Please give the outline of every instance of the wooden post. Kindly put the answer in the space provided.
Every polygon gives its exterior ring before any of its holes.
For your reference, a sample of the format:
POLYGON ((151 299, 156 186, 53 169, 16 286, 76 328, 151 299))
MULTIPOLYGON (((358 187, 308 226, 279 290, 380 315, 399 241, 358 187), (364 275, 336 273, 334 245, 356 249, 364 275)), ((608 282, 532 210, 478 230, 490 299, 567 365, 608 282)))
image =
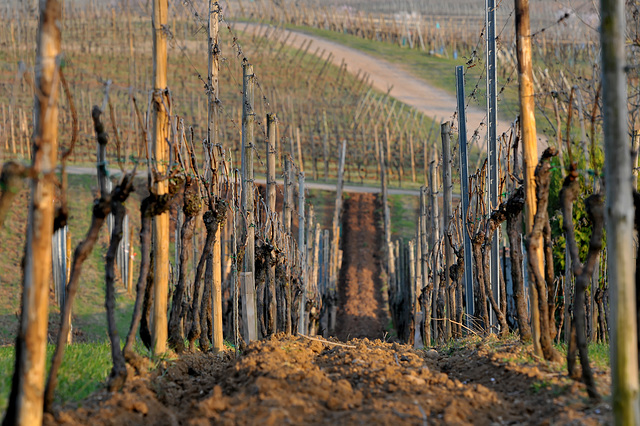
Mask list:
POLYGON ((9 105, 9 109, 10 129, 11 144, 12 154, 13 154, 12 158, 15 158, 16 154, 15 137, 14 119, 14 115, 12 105, 9 105))
POLYGON ((298 167, 300 172, 304 172, 304 168, 303 161, 301 146, 300 133, 300 127, 296 127, 296 138, 297 142, 298 160, 298 167))
MULTIPOLYGON (((319 269, 320 271, 319 259, 320 251, 319 253, 321 231, 320 226, 316 223, 313 235, 312 265, 313 265, 310 278, 314 291, 315 300, 311 310, 318 309, 318 305, 323 292, 320 288, 321 284, 319 282, 319 269)), ((310 320, 308 333, 311 335, 315 335, 317 331, 317 322, 314 320, 310 320)))
MULTIPOLYGON (((444 222, 443 235, 445 251, 445 271, 444 275, 445 279, 446 309, 447 312, 446 317, 450 320, 455 310, 455 299, 452 293, 455 291, 451 285, 450 268, 453 262, 453 252, 448 236, 450 222, 452 218, 452 190, 450 140, 451 132, 451 126, 450 122, 446 122, 441 125, 441 132, 443 155, 443 184, 444 196, 443 200, 444 216, 444 222)), ((445 323, 445 330, 447 339, 451 338, 451 324, 448 319, 445 323)))
MULTIPOLYGON (((244 218, 244 228, 243 233, 245 244, 245 252, 243 260, 244 284, 242 288, 243 292, 243 301, 250 297, 249 306, 256 303, 255 299, 256 295, 255 288, 255 219, 254 196, 254 173, 253 166, 254 132, 255 115, 254 108, 254 94, 255 78, 252 66, 245 61, 243 65, 243 102, 242 125, 242 163, 241 167, 242 183, 241 205, 244 218)), ((243 316, 243 331, 245 342, 248 343, 257 339, 257 315, 252 317, 243 316)), ((243 302, 243 306, 247 306, 247 303, 243 302)))
MULTIPOLYGON (((322 263, 322 285, 323 293, 327 294, 326 301, 331 296, 329 278, 328 278, 330 267, 330 232, 328 229, 323 232, 322 238, 323 242, 322 263)), ((324 337, 329 337, 330 321, 330 307, 328 306, 324 309, 324 313, 321 319, 321 323, 324 337)))
MULTIPOLYGON (((384 218, 383 222, 383 226, 385 242, 385 247, 388 251, 391 243, 390 220, 390 214, 388 205, 387 170, 387 166, 385 162, 385 151, 382 143, 379 140, 378 155, 380 174, 380 179, 383 204, 383 214, 384 218)), ((391 262, 388 252, 387 255, 386 263, 390 266, 391 262)))
POLYGON ((337 283, 340 264, 341 264, 339 247, 340 245, 340 217, 342 209, 343 199, 343 192, 344 174, 346 150, 346 140, 343 140, 338 169, 338 181, 336 185, 336 196, 334 212, 332 224, 332 243, 331 248, 330 271, 329 275, 330 283, 329 287, 331 304, 330 309, 331 313, 330 320, 331 327, 329 332, 334 333, 335 315, 337 311, 337 283))
POLYGON ((328 161, 328 128, 326 115, 326 111, 323 110, 323 148, 324 170, 324 180, 326 181, 328 178, 328 170, 329 166, 328 161))
MULTIPOLYGON (((285 238, 290 237, 292 218, 293 192, 291 186, 291 162, 289 156, 285 155, 284 164, 284 192, 283 215, 285 238)), ((292 330, 291 317, 291 303, 292 299, 290 277, 290 262, 286 262, 285 283, 285 289, 287 305, 285 311, 285 320, 284 318, 285 332, 290 335, 292 330)))
POLYGON ((242 295, 243 332, 245 341, 249 342, 257 340, 257 320, 256 303, 255 282, 253 272, 239 272, 240 291, 242 295), (251 324, 256 324, 256 327, 248 326, 251 324))
MULTIPOLYGON (((535 179, 535 170, 537 163, 537 149, 534 94, 532 64, 531 39, 529 8, 529 0, 515 0, 516 26, 516 42, 518 65, 521 130, 524 154, 525 213, 526 233, 530 235, 537 206, 535 179)), ((531 284, 529 291, 531 310, 532 335, 535 355, 542 357, 542 349, 540 343, 540 324, 537 289, 531 284)), ((533 245, 538 249, 533 253, 527 253, 528 256, 537 256, 540 267, 544 266, 542 246, 540 242, 533 245)), ((544 272, 540 270, 541 276, 544 276, 544 272)))
MULTIPOLYGON (((216 161, 214 152, 219 144, 220 127, 218 110, 219 90, 219 23, 220 7, 217 1, 209 0, 209 17, 208 28, 209 32, 208 43, 208 82, 209 86, 208 95, 208 146, 210 153, 211 168, 217 169, 216 161)), ((222 351, 224 344, 222 326, 222 274, 221 265, 222 239, 220 223, 217 223, 215 232, 216 236, 212 249, 213 276, 211 284, 207 283, 204 285, 212 285, 212 338, 213 350, 217 352, 222 351)), ((218 196, 215 182, 209 183, 214 189, 214 195, 218 196)))
POLYGON ((126 277, 127 281, 126 287, 129 294, 133 294, 133 276, 134 278, 133 270, 133 266, 135 254, 133 247, 134 236, 134 232, 132 232, 132 227, 130 224, 129 237, 129 258, 127 259, 128 263, 128 269, 127 267, 128 276, 126 277))
POLYGON ((24 262, 22 305, 20 327, 16 344, 15 367, 9 404, 3 424, 38 425, 43 422, 43 396, 46 356, 49 286, 52 269, 52 242, 55 187, 54 176, 57 154, 59 76, 58 71, 61 46, 61 2, 56 0, 40 1, 40 17, 37 39, 38 43, 35 70, 36 95, 34 99, 34 118, 32 176, 24 262))
POLYGON ((387 172, 390 176, 392 174, 391 151, 390 135, 390 131, 388 125, 385 125, 385 133, 386 155, 386 162, 387 172))
POLYGON ((299 180, 298 201, 299 199, 298 216, 299 220, 298 225, 298 247, 300 262, 302 289, 302 293, 299 316, 298 331, 300 333, 306 334, 306 311, 307 289, 306 258, 305 231, 305 176, 302 170, 299 174, 299 180))
POLYGON ((607 241, 607 252, 611 305, 611 373, 613 385, 612 399, 615 425, 639 424, 640 410, 638 404, 639 385, 638 380, 638 362, 636 302, 634 244, 634 204, 632 196, 632 178, 627 119, 627 88, 625 40, 625 0, 601 0, 601 49, 604 132, 606 199, 605 217, 607 241))
MULTIPOLYGON (((153 0, 153 51, 154 65, 153 69, 154 79, 153 108, 153 152, 155 159, 153 166, 156 170, 159 176, 164 176, 168 159, 168 149, 166 140, 168 136, 168 112, 166 108, 169 104, 167 94, 167 35, 165 30, 168 20, 168 0, 153 0)), ((169 211, 153 218, 154 274, 153 345, 153 352, 156 356, 165 352, 168 332, 167 311, 169 272, 169 244, 170 240, 169 223, 169 211)), ((158 195, 167 194, 168 184, 166 180, 155 182, 155 190, 158 195)))
MULTIPOLYGON (((346 140, 343 140, 338 171, 338 181, 336 187, 336 198, 332 226, 333 232, 333 246, 337 248, 340 244, 339 237, 339 230, 340 224, 339 222, 342 209, 343 199, 343 193, 344 173, 346 150, 346 140)), ((334 287, 337 280, 337 249, 333 261, 332 279, 334 287)))
POLYGON ((218 222, 212 249, 212 267, 213 271, 212 278, 212 331, 212 348, 214 352, 218 352, 222 351, 224 346, 223 329, 222 291, 222 228, 218 222))
POLYGON ((423 145, 424 177, 425 185, 429 181, 429 177, 428 166, 429 162, 428 157, 428 144, 430 139, 437 120, 435 116, 431 119, 432 121, 431 126, 426 138, 423 141, 423 145))
POLYGON ((427 187, 423 186, 420 190, 420 215, 419 242, 421 249, 421 256, 418 260, 422 266, 422 280, 421 287, 423 294, 422 314, 423 334, 423 343, 425 347, 429 347, 431 342, 430 324, 431 318, 431 308, 428 287, 428 273, 429 267, 428 263, 427 228, 427 187))
MULTIPOLYGON (((220 7, 217 1, 209 0, 208 43, 208 116, 207 139, 211 147, 218 142, 219 126, 218 120, 217 101, 219 98, 219 56, 220 50, 218 42, 219 34, 219 19, 220 7)), ((217 167, 214 163, 213 167, 217 167)))
POLYGON ((632 163, 633 187, 636 191, 638 187, 638 171, 640 147, 640 131, 636 130, 633 135, 632 144, 632 150, 633 154, 632 159, 632 163))
MULTIPOLYGON (((66 271, 66 275, 67 283, 65 283, 65 300, 66 304, 66 286, 70 278, 73 256, 71 245, 71 237, 70 233, 67 228, 66 237, 66 266, 67 270, 66 271)), ((70 321, 69 326, 69 331, 67 335, 66 340, 67 345, 71 345, 73 338, 73 327, 70 321)), ((63 306, 61 306, 61 310, 63 313, 63 306)))
POLYGON ((419 335, 419 328, 418 315, 419 311, 418 304, 418 299, 420 286, 417 284, 422 281, 421 274, 421 264, 417 260, 421 258, 421 253, 419 241, 419 235, 420 221, 419 219, 416 228, 416 240, 409 240, 409 286, 411 297, 411 324, 410 328, 412 332, 410 339, 413 343, 414 348, 421 341, 415 337, 419 335))
MULTIPOLYGON (((429 182, 429 186, 431 189, 430 197, 431 213, 431 239, 429 244, 432 255, 432 264, 431 271, 433 283, 432 310, 432 316, 437 319, 438 315, 437 305, 440 292, 439 285, 439 261, 436 249, 440 239, 439 232, 440 223, 438 199, 437 164, 437 151, 434 146, 430 167, 429 182)), ((434 321, 433 328, 433 340, 437 343, 439 338, 438 325, 437 321, 434 321)))
MULTIPOLYGON (((277 118, 275 114, 267 114, 267 179, 266 183, 267 187, 267 203, 270 214, 275 216, 276 208, 276 174, 275 170, 276 156, 276 151, 275 147, 276 135, 277 118)), ((276 332, 277 305, 275 279, 275 264, 271 264, 268 271, 267 304, 267 333, 272 334, 276 332)), ((272 232, 271 239, 275 241, 275 229, 276 223, 272 221, 272 232)))
POLYGON ((413 138, 413 134, 412 130, 409 134, 410 155, 411 166, 412 176, 412 181, 414 184, 416 180, 415 165, 415 156, 413 138))

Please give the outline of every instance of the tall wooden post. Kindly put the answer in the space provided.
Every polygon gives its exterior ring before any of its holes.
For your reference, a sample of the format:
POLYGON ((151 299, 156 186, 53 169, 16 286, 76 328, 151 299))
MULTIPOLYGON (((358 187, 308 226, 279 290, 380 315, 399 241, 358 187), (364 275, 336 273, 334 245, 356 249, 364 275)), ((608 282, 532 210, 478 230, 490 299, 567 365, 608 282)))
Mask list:
MULTIPOLYGON (((535 170, 537 163, 537 150, 534 91, 532 65, 531 38, 529 10, 529 0, 515 0, 516 26, 516 42, 518 65, 520 110, 521 128, 524 156, 525 208, 526 235, 531 233, 537 205, 535 179, 535 170)), ((542 349, 540 343, 540 324, 537 289, 532 284, 529 288, 531 310, 532 335, 535 355, 542 357, 542 349)), ((537 256, 540 267, 544 264, 542 247, 543 243, 534 244, 537 250, 533 253, 527 253, 528 256, 537 256)), ((544 276, 544 271, 539 272, 544 276)))
POLYGON ((327 121, 326 112, 327 111, 323 110, 322 121, 323 119, 323 149, 324 171, 324 181, 328 180, 328 172, 329 163, 328 155, 329 157, 328 146, 328 128, 327 121))
POLYGON ((446 309, 445 333, 447 339, 451 338, 451 322, 449 321, 455 311, 455 299, 452 295, 453 289, 451 285, 450 268, 453 262, 453 251, 449 240, 447 236, 449 228, 450 221, 452 217, 452 189, 450 144, 451 128, 450 122, 446 122, 441 125, 441 132, 443 155, 443 188, 444 194, 443 203, 444 213, 444 222, 443 235, 445 251, 445 271, 444 275, 445 279, 446 309))
POLYGON ((428 258, 427 231, 427 187, 423 186, 420 190, 420 235, 421 257, 419 260, 422 264, 422 284, 421 284, 423 295, 422 313, 423 325, 423 342, 425 347, 429 347, 431 342, 431 323, 431 310, 430 299, 428 292, 428 269, 429 271, 428 258))
POLYGON ((335 324, 337 312, 337 285, 339 270, 341 262, 340 239, 340 215, 342 210, 343 200, 343 191, 346 149, 346 139, 343 139, 340 153, 340 157, 337 174, 336 195, 335 205, 332 223, 332 236, 329 278, 330 285, 329 286, 330 297, 329 310, 330 314, 329 327, 330 334, 335 331, 335 324))
POLYGON ((639 424, 640 416, 638 401, 638 360, 635 274, 634 243, 634 207, 632 191, 636 184, 632 179, 630 149, 627 118, 627 81, 625 67, 625 0, 601 0, 601 48, 603 108, 604 115, 606 204, 607 258, 609 277, 611 304, 611 358, 613 393, 613 407, 615 423, 619 425, 639 424))
POLYGON ((299 220, 298 225, 298 248, 301 268, 302 293, 299 317, 298 332, 301 333, 306 334, 306 309, 307 291, 306 256, 305 233, 305 176, 302 170, 299 174, 299 190, 298 201, 299 199, 298 216, 299 220))
POLYGON ((424 315, 421 311, 419 300, 422 286, 422 257, 423 259, 421 242, 422 226, 422 217, 419 216, 416 229, 415 250, 415 258, 413 262, 415 270, 415 281, 411 283, 413 296, 412 300, 413 306, 413 313, 414 347, 423 347, 420 328, 420 324, 422 323, 421 317, 424 315))
POLYGON ((416 241, 412 239, 407 242, 407 247, 400 247, 404 253, 405 264, 402 271, 409 276, 402 277, 400 292, 403 293, 409 292, 408 297, 404 299, 409 301, 409 305, 408 309, 409 313, 409 319, 407 337, 407 343, 414 347, 416 342, 415 337, 415 321, 417 312, 416 305, 416 279, 417 275, 416 260, 416 241))
MULTIPOLYGON (((209 17, 208 28, 209 32, 208 47, 208 82, 209 86, 208 95, 208 146, 210 153, 211 168, 217 169, 214 152, 219 144, 219 134, 220 130, 218 109, 219 91, 219 56, 220 52, 219 41, 219 29, 220 7, 217 1, 209 0, 209 17)), ((221 258, 222 244, 221 226, 218 222, 215 233, 216 237, 212 248, 212 256, 213 282, 205 285, 212 285, 212 336, 213 350, 217 352, 222 350, 224 345, 222 327, 222 263, 221 258)), ((216 196, 218 191, 216 183, 212 182, 213 191, 216 196)))
MULTIPOLYGON (((128 263, 128 269, 127 267, 128 276, 126 277, 127 281, 126 287, 129 294, 132 295, 133 293, 133 267, 135 255, 135 252, 133 248, 134 234, 132 227, 134 226, 130 225, 129 234, 129 247, 130 247, 128 259, 126 260, 128 263)), ((68 257, 71 258, 71 256, 68 257)))
MULTIPOLYGON (((292 215, 293 193, 291 179, 291 161, 289 156, 285 155, 284 164, 284 191, 283 216, 285 235, 287 239, 290 235, 291 231, 292 215)), ((292 299, 290 277, 290 262, 286 262, 286 266, 285 279, 286 283, 285 288, 285 297, 287 305, 285 309, 284 330, 287 334, 291 334, 292 329, 291 318, 291 305, 292 299)))
MULTIPOLYGON (((320 250, 319 252, 321 231, 319 224, 316 223, 313 228, 311 226, 307 227, 312 231, 310 236, 307 241, 313 240, 312 250, 309 251, 311 257, 312 267, 310 271, 310 283, 313 289, 315 298, 311 308, 312 312, 316 311, 318 308, 318 303, 321 292, 319 280, 319 272, 320 268, 319 261, 320 250)), ((308 333, 311 335, 315 335, 318 327, 317 320, 310 317, 308 328, 308 333)), ((310 215, 310 219, 314 219, 314 215, 310 215)), ((313 213, 312 206, 310 206, 311 213, 313 213)))
MULTIPOLYGON (((385 244, 385 251, 387 255, 385 260, 389 268, 391 264, 390 249, 391 240, 390 223, 388 201, 388 196, 387 166, 385 162, 385 153, 384 147, 381 141, 377 141, 379 166, 380 172, 380 180, 382 197, 383 207, 383 225, 385 244)), ((377 127, 374 132, 377 136, 377 127)))
POLYGON ((61 50, 61 2, 56 0, 40 1, 40 18, 37 39, 37 48, 35 72, 36 95, 34 99, 34 120, 31 192, 29 207, 24 264, 22 306, 18 337, 16 345, 15 367, 9 404, 3 424, 8 425, 40 425, 43 420, 43 398, 47 335, 49 286, 52 269, 52 243, 55 185, 54 177, 57 155, 58 111, 57 99, 59 94, 58 57, 61 50))
MULTIPOLYGON (((340 243, 339 238, 339 231, 340 225, 339 221, 343 203, 343 193, 344 173, 346 150, 346 140, 343 140, 340 155, 338 171, 338 180, 336 186, 336 195, 334 212, 332 225, 333 239, 333 247, 338 248, 340 243)), ((334 283, 337 281, 337 273, 338 275, 337 266, 338 250, 334 250, 334 257, 332 260, 332 269, 331 278, 334 283)))
MULTIPOLYGON (((254 195, 254 173, 253 166, 254 132, 255 115, 254 108, 254 93, 255 79, 252 65, 245 62, 243 66, 243 102, 242 125, 242 163, 241 167, 242 185, 241 203, 244 221, 244 228, 243 232, 245 247, 245 252, 243 260, 243 271, 245 279, 243 299, 243 314, 255 309, 255 218, 254 195)), ((252 318, 248 315, 244 315, 243 330, 245 342, 248 343, 257 339, 257 315, 252 318)))
MULTIPOLYGON (((437 150, 434 143, 434 148, 432 152, 432 160, 430 165, 429 182, 429 186, 431 189, 430 195, 431 215, 431 234, 430 247, 432 255, 432 260, 431 273, 433 281, 432 312, 432 317, 437 318, 438 314, 437 306, 440 293, 439 270, 439 261, 437 247, 440 238, 439 234, 440 220, 439 216, 437 170, 437 150)), ((435 343, 438 344, 439 333, 437 320, 433 323, 433 338, 435 343)))
POLYGON ((301 145, 300 131, 300 127, 296 127, 296 139, 297 143, 298 163, 298 167, 300 172, 304 172, 304 167, 302 154, 301 145))
MULTIPOLYGON (((165 30, 168 20, 168 0, 153 0, 153 53, 154 63, 153 70, 154 82, 153 105, 153 153, 155 160, 153 166, 161 177, 165 173, 168 159, 168 149, 166 139, 169 135, 168 114, 166 108, 169 104, 167 96, 167 35, 165 30)), ((155 355, 165 353, 168 330, 167 315, 167 302, 169 275, 169 244, 170 240, 169 223, 169 211, 153 218, 154 269, 153 349, 155 355)), ((158 195, 166 194, 168 186, 166 180, 155 181, 155 190, 158 195)))
MULTIPOLYGON (((277 119, 275 114, 267 114, 267 167, 267 203, 270 214, 275 215, 276 207, 276 174, 275 170, 276 160, 276 151, 275 147, 277 119)), ((276 332, 277 304, 276 298, 275 275, 275 263, 269 266, 268 275, 267 300, 267 333, 272 334, 276 332)), ((275 229, 276 223, 272 221, 272 232, 271 239, 275 241, 275 229)))
MULTIPOLYGON (((219 21, 220 7, 217 1, 209 0, 208 43, 208 125, 207 139, 211 146, 218 143, 219 123, 217 103, 219 96, 219 56, 220 52, 219 41, 219 21)), ((218 166, 214 164, 213 167, 218 166)))

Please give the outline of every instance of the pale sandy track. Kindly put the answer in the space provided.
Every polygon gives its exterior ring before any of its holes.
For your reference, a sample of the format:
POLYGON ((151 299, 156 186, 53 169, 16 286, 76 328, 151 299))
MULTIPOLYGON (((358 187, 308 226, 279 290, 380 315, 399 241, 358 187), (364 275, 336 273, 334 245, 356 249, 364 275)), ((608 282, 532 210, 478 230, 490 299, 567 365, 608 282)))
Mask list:
MULTIPOLYGON (((325 59, 330 51, 333 55, 331 62, 339 67, 344 61, 350 73, 355 74, 366 72, 375 89, 385 93, 391 88, 390 95, 430 117, 434 117, 438 120, 452 120, 456 109, 456 98, 449 93, 428 83, 406 71, 400 66, 372 56, 363 52, 317 36, 298 31, 293 31, 280 28, 270 27, 273 31, 278 31, 277 40, 284 40, 289 32, 293 33, 287 40, 287 44, 297 49, 313 41, 308 53, 314 53, 319 47, 319 52, 325 52, 325 59)), ((485 118, 486 112, 478 108, 470 106, 467 110, 467 129, 469 137, 485 118)), ((250 34, 264 34, 266 26, 260 24, 234 23, 235 30, 243 31, 250 34)), ((497 129, 499 134, 509 130, 511 123, 507 121, 499 120, 497 129)), ((546 138, 539 138, 538 148, 539 154, 547 147, 546 138)), ((486 133, 486 126, 482 126, 480 134, 486 133)))

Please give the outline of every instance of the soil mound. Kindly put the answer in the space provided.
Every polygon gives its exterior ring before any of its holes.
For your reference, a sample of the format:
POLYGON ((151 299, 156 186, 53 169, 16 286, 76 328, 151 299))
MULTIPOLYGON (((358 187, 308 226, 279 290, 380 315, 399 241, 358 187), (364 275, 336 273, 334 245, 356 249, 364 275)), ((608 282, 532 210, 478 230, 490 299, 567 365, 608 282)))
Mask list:
MULTIPOLYGON (((526 365, 510 360, 526 349, 515 343, 488 350, 486 342, 471 343, 460 349, 417 351, 408 346, 364 339, 351 341, 348 345, 278 335, 268 340, 252 343, 237 360, 231 352, 220 354, 191 354, 169 363, 147 377, 131 380, 123 392, 110 394, 103 390, 79 405, 67 407, 46 418, 45 424, 135 425, 140 424, 176 425, 233 424, 459 424, 489 425, 494 424, 603 424, 611 421, 610 408, 605 404, 589 406, 582 386, 542 365, 526 365)), ((597 379, 605 386, 602 372, 597 379)))

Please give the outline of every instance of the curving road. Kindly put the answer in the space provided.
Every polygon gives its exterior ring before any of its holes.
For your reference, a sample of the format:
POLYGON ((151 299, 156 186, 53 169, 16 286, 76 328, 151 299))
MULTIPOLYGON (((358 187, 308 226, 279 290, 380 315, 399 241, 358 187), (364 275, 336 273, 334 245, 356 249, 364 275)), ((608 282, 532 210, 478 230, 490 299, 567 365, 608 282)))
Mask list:
MULTIPOLYGON (((457 107, 456 99, 453 95, 441 89, 436 87, 404 70, 398 65, 360 51, 320 37, 299 31, 289 30, 264 24, 240 23, 233 23, 235 29, 251 34, 264 34, 266 27, 278 32, 277 39, 282 40, 286 39, 288 45, 298 49, 312 41, 309 53, 313 54, 319 48, 320 52, 324 51, 333 53, 331 62, 336 66, 340 66, 344 60, 349 72, 355 75, 359 72, 366 72, 375 89, 385 93, 391 88, 390 95, 430 117, 434 117, 438 120, 452 120, 457 107), (290 32, 291 36, 287 37, 290 32)), ((487 112, 470 105, 467 109, 467 128, 468 132, 475 130, 485 118, 487 112)), ((538 139, 538 156, 548 147, 548 140, 539 134, 538 139)), ((508 131, 512 123, 499 119, 497 127, 498 134, 508 131)), ((486 144, 480 142, 481 148, 486 144)))
MULTIPOLYGON (((318 47, 320 52, 324 51, 333 53, 332 63, 339 66, 344 62, 349 72, 353 74, 367 72, 374 88, 384 93, 391 88, 390 95, 430 117, 435 117, 439 120, 452 120, 457 107, 455 97, 448 93, 405 71, 398 65, 315 35, 269 26, 274 31, 278 31, 278 40, 284 40, 289 33, 294 33, 287 38, 287 44, 296 48, 300 48, 311 40, 312 44, 308 52, 313 53, 318 47)), ((485 119, 486 111, 470 106, 467 110, 467 129, 475 129, 485 119)), ((264 33, 266 25, 262 24, 235 23, 235 29, 251 34, 264 33)), ((506 132, 512 123, 504 121, 498 121, 498 133, 506 132)))

